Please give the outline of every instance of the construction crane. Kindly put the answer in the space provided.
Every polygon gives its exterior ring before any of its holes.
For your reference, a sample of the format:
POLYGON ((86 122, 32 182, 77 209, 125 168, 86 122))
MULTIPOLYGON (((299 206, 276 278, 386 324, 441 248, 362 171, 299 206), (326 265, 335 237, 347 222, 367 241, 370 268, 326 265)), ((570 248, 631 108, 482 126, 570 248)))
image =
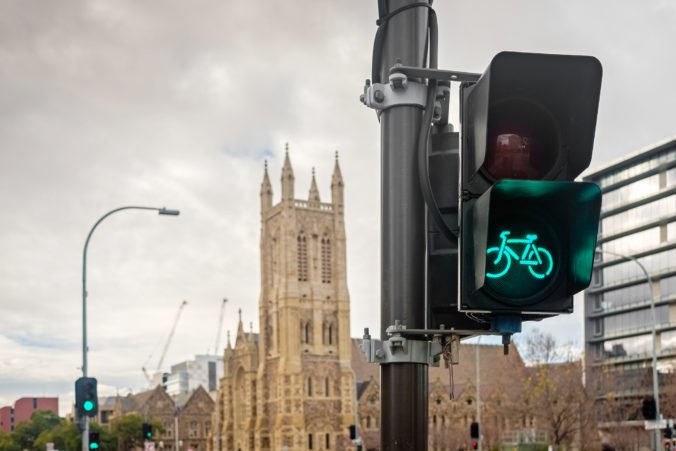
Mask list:
MULTIPOLYGON (((169 346, 173 337, 180 316, 183 309, 188 303, 186 300, 183 300, 179 307, 171 329, 168 337, 166 341, 155 372, 155 377, 160 371, 169 346)), ((152 386, 153 381, 150 377, 145 367, 147 364, 142 367, 143 374, 152 386)), ((150 360, 150 355, 146 361, 149 362, 150 360)))
POLYGON ((214 350, 214 354, 218 355, 219 351, 219 347, 222 327, 223 317, 224 315, 225 305, 228 301, 227 298, 223 298, 223 303, 222 301, 221 307, 218 324, 216 337, 215 342, 214 350))

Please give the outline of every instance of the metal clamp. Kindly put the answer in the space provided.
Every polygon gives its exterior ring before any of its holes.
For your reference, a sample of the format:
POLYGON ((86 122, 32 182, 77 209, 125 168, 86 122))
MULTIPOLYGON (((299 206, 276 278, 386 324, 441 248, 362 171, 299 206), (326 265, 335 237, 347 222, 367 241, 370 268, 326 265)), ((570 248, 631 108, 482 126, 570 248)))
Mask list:
POLYGON ((365 332, 361 346, 360 346, 366 357, 368 363, 373 363, 389 364, 392 363, 417 363, 431 365, 438 365, 438 357, 442 350, 441 345, 438 341, 429 341, 413 340, 403 337, 400 333, 407 328, 397 321, 395 325, 387 328, 386 332, 391 336, 387 341, 372 340, 367 327, 365 332))
POLYGON ((360 97, 361 102, 370 108, 375 109, 379 115, 382 111, 395 106, 416 106, 424 109, 426 102, 426 88, 425 84, 419 82, 409 81, 405 75, 401 74, 392 74, 390 77, 390 83, 385 84, 381 83, 376 83, 372 85, 368 79, 364 87, 364 92, 360 97))

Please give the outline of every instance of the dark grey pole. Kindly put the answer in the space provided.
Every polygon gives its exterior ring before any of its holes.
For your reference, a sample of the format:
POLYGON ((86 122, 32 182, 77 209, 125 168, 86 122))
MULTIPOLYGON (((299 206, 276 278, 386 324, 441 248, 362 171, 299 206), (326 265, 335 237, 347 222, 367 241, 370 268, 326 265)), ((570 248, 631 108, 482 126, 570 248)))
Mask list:
MULTIPOLYGON (((87 298, 86 279, 86 269, 88 245, 91 237, 97 226, 106 218, 112 214, 122 210, 132 209, 151 210, 157 211, 162 215, 171 215, 175 216, 180 214, 178 210, 169 210, 163 207, 162 208, 133 206, 125 206, 110 211, 104 215, 93 225, 88 234, 85 242, 83 252, 82 285, 82 358, 83 361, 82 370, 83 377, 87 377, 87 354, 88 350, 87 341, 86 302, 87 298)), ((89 421, 87 415, 84 418, 84 425, 82 437, 82 447, 83 451, 88 451, 89 447, 89 421)))
MULTIPOLYGON (((416 158, 416 146, 422 113, 420 108, 409 106, 395 106, 382 112, 381 117, 381 288, 381 338, 387 339, 385 329, 399 320, 409 328, 424 328, 425 272, 425 236, 423 199, 421 195, 416 158)), ((427 365, 408 363, 381 364, 381 421, 380 434, 381 450, 427 450, 427 365)), ((383 83, 388 80, 390 69, 398 59, 403 65, 423 67, 428 10, 424 7, 414 7, 400 13, 389 19, 385 36, 380 72, 383 83)), ((389 0, 388 12, 416 2, 413 0, 389 0)))

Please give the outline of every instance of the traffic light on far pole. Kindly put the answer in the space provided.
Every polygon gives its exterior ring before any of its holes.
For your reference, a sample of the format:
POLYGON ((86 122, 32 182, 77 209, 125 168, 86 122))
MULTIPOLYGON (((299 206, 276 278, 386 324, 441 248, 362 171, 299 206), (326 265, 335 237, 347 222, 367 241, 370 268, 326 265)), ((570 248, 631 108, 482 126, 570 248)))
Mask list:
POLYGON ((479 437, 479 423, 477 422, 472 422, 470 426, 470 437, 474 439, 478 439, 479 437))
POLYGON ((152 426, 149 422, 144 422, 142 426, 142 433, 144 440, 148 440, 152 438, 152 426))
POLYGON ((572 182, 590 164, 594 138, 602 72, 600 62, 593 57, 502 52, 496 56, 477 82, 463 84, 461 90, 462 114, 460 240, 460 282, 459 311, 491 314, 498 332, 515 332, 519 330, 500 330, 501 316, 510 325, 534 315, 538 318, 549 315, 573 312, 573 294, 587 287, 590 281, 599 220, 601 193, 596 184, 572 182))
POLYGON ((91 417, 95 416, 98 412, 97 381, 95 378, 83 377, 76 380, 75 386, 76 402, 76 410, 79 418, 86 416, 91 417))
POLYGON ((89 435, 89 449, 93 450, 101 448, 100 447, 100 442, 99 433, 97 432, 90 432, 89 435))

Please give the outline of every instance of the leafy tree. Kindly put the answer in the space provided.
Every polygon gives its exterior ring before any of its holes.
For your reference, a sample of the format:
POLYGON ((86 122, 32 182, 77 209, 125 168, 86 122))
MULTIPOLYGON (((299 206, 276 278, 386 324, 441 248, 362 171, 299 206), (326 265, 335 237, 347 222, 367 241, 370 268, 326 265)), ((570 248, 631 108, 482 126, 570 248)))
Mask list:
POLYGON ((21 451, 21 448, 19 444, 15 442, 14 438, 11 434, 4 431, 0 431, 0 450, 5 451, 21 451))
MULTIPOLYGON (((142 426, 145 421, 143 417, 132 413, 119 418, 112 419, 110 430, 111 434, 116 437, 118 446, 122 449, 132 449, 136 447, 142 447, 144 442, 144 438, 142 434, 142 426)), ((150 421, 154 431, 164 432, 163 425, 158 421, 150 421)))

